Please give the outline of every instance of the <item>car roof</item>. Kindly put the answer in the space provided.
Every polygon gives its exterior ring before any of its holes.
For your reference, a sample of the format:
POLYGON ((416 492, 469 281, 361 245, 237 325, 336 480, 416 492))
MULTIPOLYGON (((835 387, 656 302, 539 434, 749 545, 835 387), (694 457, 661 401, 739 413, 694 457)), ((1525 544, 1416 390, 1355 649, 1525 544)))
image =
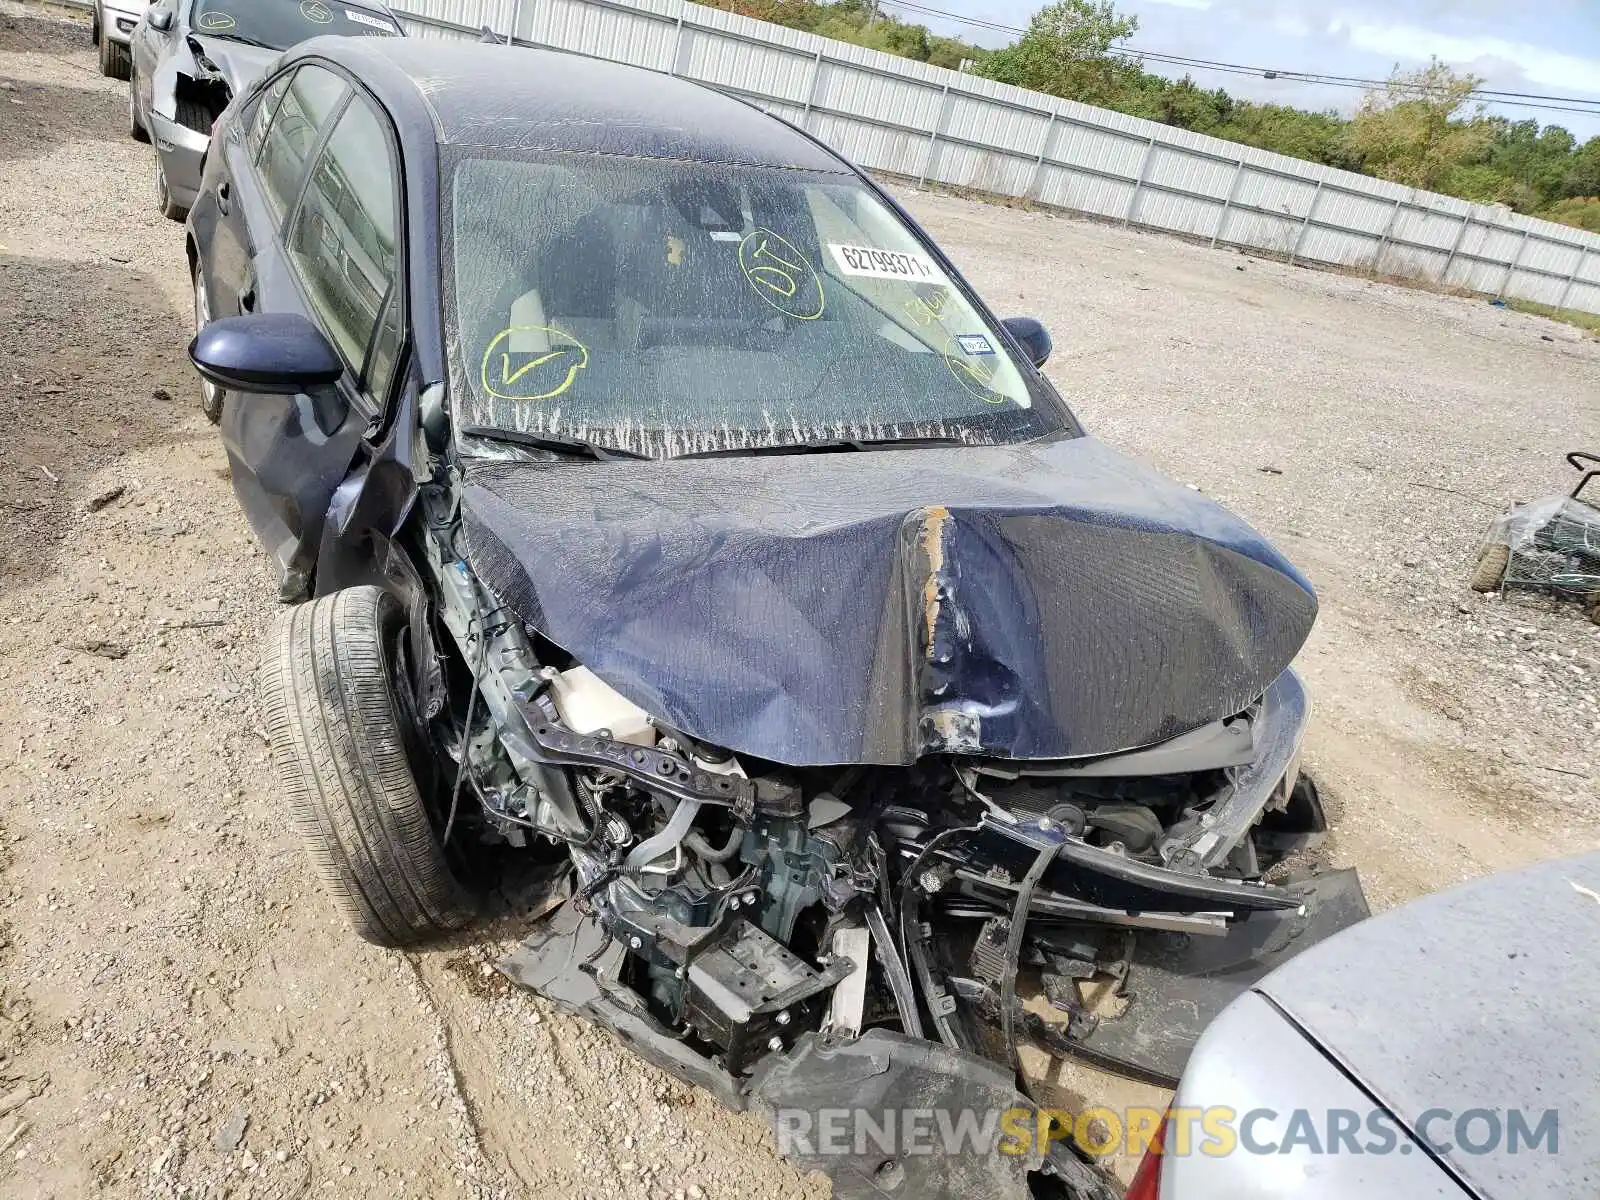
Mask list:
POLYGON ((343 66, 370 87, 398 121, 429 119, 439 144, 515 152, 560 151, 649 157, 847 173, 849 165, 812 139, 750 105, 697 84, 641 68, 551 50, 427 39, 321 37, 299 44, 292 57, 320 56, 343 66))

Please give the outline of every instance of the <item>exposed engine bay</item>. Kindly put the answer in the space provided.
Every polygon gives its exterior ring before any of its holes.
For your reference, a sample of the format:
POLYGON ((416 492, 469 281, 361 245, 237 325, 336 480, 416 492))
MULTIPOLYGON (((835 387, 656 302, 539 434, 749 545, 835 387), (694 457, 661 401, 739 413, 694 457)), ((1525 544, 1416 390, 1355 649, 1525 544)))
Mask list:
MULTIPOLYGON (((1297 764, 1309 705, 1297 675, 1285 669, 1243 709, 1163 741, 1117 753, 1046 760, 932 751, 907 764, 794 766, 713 745, 633 704, 499 598, 462 554, 458 508, 445 490, 422 491, 435 635, 454 655, 417 644, 411 657, 420 709, 457 765, 445 835, 567 856, 568 898, 502 968, 514 979, 615 1032, 646 1058, 736 1107, 847 1106, 917 1089, 944 1104, 997 1110, 1032 1103, 1019 1051, 1025 1044, 1152 1083, 1172 1087, 1208 1018, 1282 959, 1367 914, 1353 871, 1291 881, 1280 864, 1321 838, 1327 826, 1315 788, 1297 764)), ((1116 1194, 1084 1156, 1062 1142, 1043 1154, 954 1164, 938 1156, 895 1161, 895 1178, 909 1189, 983 1196, 1116 1194)), ((837 1196, 880 1195, 888 1159, 871 1155, 800 1162, 833 1175, 837 1196)))

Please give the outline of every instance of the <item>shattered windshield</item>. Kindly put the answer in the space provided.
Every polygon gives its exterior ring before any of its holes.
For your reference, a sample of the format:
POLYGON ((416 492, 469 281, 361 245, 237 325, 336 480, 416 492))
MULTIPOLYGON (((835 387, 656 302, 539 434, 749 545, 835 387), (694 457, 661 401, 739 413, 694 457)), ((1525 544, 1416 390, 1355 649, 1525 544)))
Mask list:
POLYGON ((391 18, 381 13, 331 0, 196 0, 190 19, 191 28, 200 35, 227 38, 270 49, 283 50, 312 37, 327 34, 350 36, 398 36, 401 31, 391 18))
POLYGON ((1014 362, 1003 340, 902 222, 861 182, 842 175, 568 153, 513 160, 463 156, 455 164, 447 214, 450 342, 457 424, 531 435, 555 435, 653 457, 830 442, 939 438, 983 443, 1022 440, 1063 428, 1060 404, 1014 362))

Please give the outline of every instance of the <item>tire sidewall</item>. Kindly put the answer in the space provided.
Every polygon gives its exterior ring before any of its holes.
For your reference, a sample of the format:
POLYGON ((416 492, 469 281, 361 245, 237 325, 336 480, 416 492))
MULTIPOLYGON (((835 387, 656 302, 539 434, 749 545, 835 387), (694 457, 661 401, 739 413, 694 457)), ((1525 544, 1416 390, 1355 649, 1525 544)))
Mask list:
POLYGON ((478 895, 463 882, 471 877, 441 848, 437 816, 442 788, 419 778, 416 750, 431 754, 432 738, 408 724, 403 676, 408 631, 406 608, 396 596, 379 587, 363 585, 316 598, 287 611, 269 634, 262 663, 261 709, 287 807, 335 901, 361 936, 380 945, 401 946, 444 936, 469 924, 478 908, 478 895))
POLYGON ((457 890, 465 896, 470 890, 463 884, 464 864, 459 837, 453 849, 441 842, 450 798, 444 789, 455 781, 434 749, 430 732, 419 718, 410 680, 404 677, 396 648, 411 645, 405 608, 392 592, 374 587, 377 592, 379 653, 391 711, 391 718, 410 772, 413 791, 428 820, 435 845, 457 890))
MULTIPOLYGON (((193 304, 196 337, 210 320, 209 294, 204 279, 204 271, 197 258, 192 274, 193 304)), ((219 424, 226 395, 225 390, 201 377, 200 383, 202 412, 212 424, 219 424)))

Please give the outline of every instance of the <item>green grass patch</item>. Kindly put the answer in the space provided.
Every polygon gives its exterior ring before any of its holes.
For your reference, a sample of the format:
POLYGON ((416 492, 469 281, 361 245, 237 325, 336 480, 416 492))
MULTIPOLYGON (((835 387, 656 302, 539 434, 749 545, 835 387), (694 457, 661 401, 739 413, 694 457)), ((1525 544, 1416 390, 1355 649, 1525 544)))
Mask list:
POLYGON ((1517 311, 1545 317, 1580 328, 1600 338, 1600 314, 1572 309, 1558 309, 1552 306, 1515 298, 1507 297, 1505 301, 1507 307, 1517 311))

